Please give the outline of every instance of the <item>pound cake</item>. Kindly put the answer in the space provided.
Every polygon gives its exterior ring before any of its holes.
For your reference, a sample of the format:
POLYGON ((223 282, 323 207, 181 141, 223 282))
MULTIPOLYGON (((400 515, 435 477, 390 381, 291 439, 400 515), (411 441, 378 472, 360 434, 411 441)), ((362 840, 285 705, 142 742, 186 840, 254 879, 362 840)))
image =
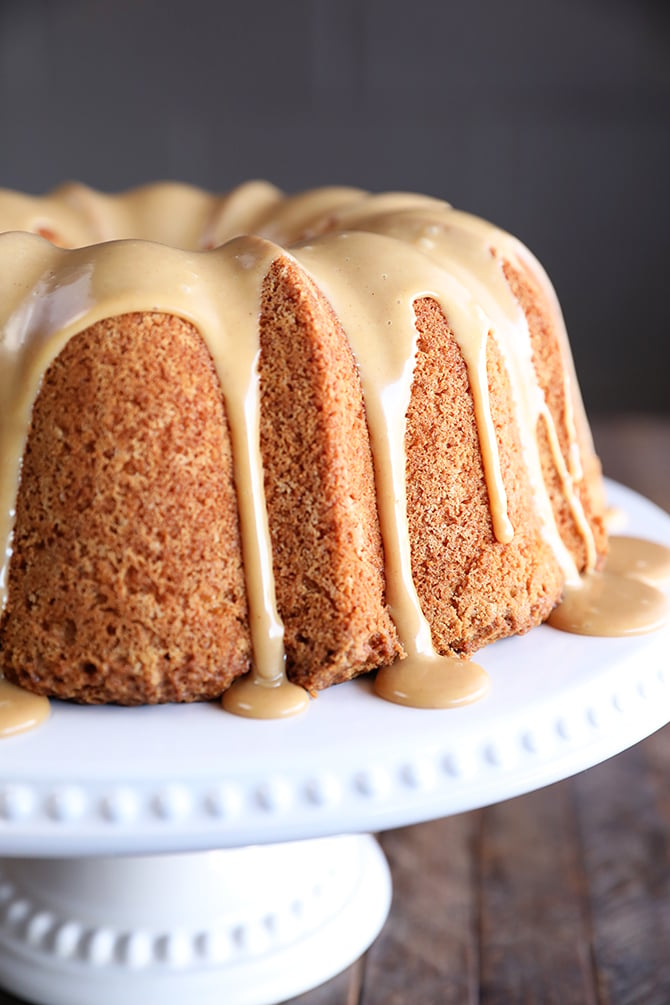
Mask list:
POLYGON ((88 703, 134 704, 215 699, 242 675, 274 685, 284 675, 311 693, 403 658, 437 653, 464 658, 486 644, 542 623, 580 572, 598 567, 606 550, 601 481, 556 297, 543 270, 522 243, 488 223, 428 197, 401 193, 374 195, 348 188, 319 189, 288 197, 267 182, 250 182, 221 197, 185 185, 156 184, 114 196, 71 184, 41 198, 0 192, 0 533, 3 557, 0 669, 7 679, 33 692, 88 703))

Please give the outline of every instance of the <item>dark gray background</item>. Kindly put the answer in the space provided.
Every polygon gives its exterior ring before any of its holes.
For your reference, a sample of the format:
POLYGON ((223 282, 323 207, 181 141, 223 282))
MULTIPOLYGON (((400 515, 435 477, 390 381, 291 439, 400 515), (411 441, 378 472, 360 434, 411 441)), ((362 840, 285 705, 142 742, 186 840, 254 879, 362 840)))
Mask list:
POLYGON ((670 411, 668 277, 670 251, 670 3, 660 0, 483 0, 441 3, 370 0, 239 0, 234 4, 190 0, 0 0, 0 184, 39 193, 71 177, 111 191, 157 178, 176 178, 223 190, 249 177, 266 177, 288 190, 329 183, 424 191, 488 217, 519 235, 543 261, 554 281, 563 305, 589 411, 670 411))

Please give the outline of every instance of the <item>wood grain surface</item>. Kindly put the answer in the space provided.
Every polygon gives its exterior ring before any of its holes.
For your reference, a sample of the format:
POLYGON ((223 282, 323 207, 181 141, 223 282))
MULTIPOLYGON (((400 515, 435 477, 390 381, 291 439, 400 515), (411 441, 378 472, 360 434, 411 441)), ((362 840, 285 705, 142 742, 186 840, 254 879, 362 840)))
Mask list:
MULTIPOLYGON (((478 811, 387 832, 379 837, 392 871, 394 894, 391 912, 382 933, 364 957, 329 983, 293 1000, 291 1005, 670 1005, 670 725, 624 753, 570 779, 478 811)), ((594 423, 596 443, 609 477, 635 488, 670 512, 670 418, 628 417, 594 423)), ((0 991, 0 1005, 17 1005, 17 999, 0 991)))

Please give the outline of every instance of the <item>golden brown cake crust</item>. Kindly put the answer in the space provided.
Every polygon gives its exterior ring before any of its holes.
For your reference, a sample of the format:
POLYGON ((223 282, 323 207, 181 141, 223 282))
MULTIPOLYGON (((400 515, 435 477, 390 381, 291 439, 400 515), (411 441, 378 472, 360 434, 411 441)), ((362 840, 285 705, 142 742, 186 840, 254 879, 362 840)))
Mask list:
POLYGON ((563 576, 549 546, 542 539, 510 403, 508 377, 494 341, 489 339, 487 362, 492 417, 496 428, 509 514, 515 532, 512 542, 502 545, 494 536, 467 370, 450 327, 437 302, 426 297, 415 304, 419 338, 417 359, 406 433, 408 502, 413 574, 422 606, 431 627, 435 647, 443 653, 469 654, 495 639, 526 631, 546 618, 561 595, 563 576))
POLYGON ((399 650, 396 631, 385 604, 383 554, 376 507, 373 463, 365 419, 360 382, 346 337, 329 304, 302 271, 288 257, 275 262, 264 285, 261 315, 261 445, 278 605, 284 625, 288 675, 311 692, 393 661, 399 650))
POLYGON ((214 698, 251 664, 231 455, 221 394, 211 358, 199 334, 184 320, 159 314, 135 314, 103 320, 73 338, 49 368, 36 403, 22 472, 9 581, 9 598, 0 630, 2 668, 9 679, 38 692, 89 702, 146 703, 214 698))
MULTIPOLYGON (((511 289, 523 309, 529 329, 535 371, 554 423, 563 457, 567 459, 570 447, 566 413, 566 389, 564 368, 558 334, 552 324, 552 315, 543 301, 542 291, 529 272, 505 262, 503 266, 504 272, 511 289)), ((545 424, 541 420, 536 431, 542 464, 543 477, 550 496, 555 517, 562 539, 573 556, 579 571, 583 571, 588 563, 584 537, 580 532, 568 503, 568 498, 553 462, 545 424)), ((600 464, 584 441, 584 431, 577 425, 576 432, 582 463, 593 467, 585 467, 584 478, 575 488, 592 532, 599 565, 603 564, 607 551, 607 534, 604 521, 604 504, 600 464)))

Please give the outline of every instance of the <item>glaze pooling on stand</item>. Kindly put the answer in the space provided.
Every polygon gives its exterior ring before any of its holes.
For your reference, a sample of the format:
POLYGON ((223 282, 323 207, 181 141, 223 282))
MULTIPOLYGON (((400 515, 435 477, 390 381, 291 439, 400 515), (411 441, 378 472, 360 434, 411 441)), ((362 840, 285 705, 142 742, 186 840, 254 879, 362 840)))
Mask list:
POLYGON ((640 579, 653 585, 659 585, 670 583, 670 548, 652 541, 624 535, 610 537, 606 567, 609 572, 640 579))
POLYGON ((50 711, 50 704, 48 699, 42 696, 35 695, 7 681, 0 675, 0 738, 10 737, 29 730, 39 725, 49 717, 50 711))
POLYGON ((301 713, 308 706, 309 698, 305 690, 289 681, 284 674, 273 681, 266 681, 259 673, 252 673, 236 680, 224 693, 222 703, 225 710, 234 714, 247 718, 268 719, 285 718, 301 713))
POLYGON ((419 656, 412 654, 408 659, 398 661, 378 671, 374 686, 375 693, 386 700, 415 708, 435 709, 456 708, 480 700, 488 693, 490 686, 489 676, 481 666, 469 660, 429 654, 419 656))
POLYGON ((591 573, 585 576, 577 587, 567 586, 561 604, 553 611, 548 620, 549 625, 562 631, 590 636, 612 637, 643 634, 659 629, 670 621, 670 603, 664 594, 641 580, 604 571, 591 573))
MULTIPOLYGON (((493 340, 502 356, 512 388, 513 409, 544 538, 549 543, 567 583, 578 583, 578 570, 558 530, 543 475, 537 440, 538 424, 544 424, 567 503, 583 540, 589 569, 596 564, 596 551, 578 492, 584 475, 577 438, 592 451, 560 312, 551 287, 535 259, 519 242, 488 224, 429 197, 400 193, 373 196, 348 188, 319 189, 288 198, 266 182, 251 182, 220 198, 185 185, 160 184, 109 197, 75 184, 40 199, 0 192, 0 218, 5 228, 48 234, 63 250, 25 232, 0 237, 0 399, 6 404, 0 434, 0 547, 9 560, 14 502, 32 408, 44 371, 70 338, 102 318, 133 312, 156 311, 178 316, 195 325, 209 348, 221 384, 231 435, 254 663, 250 686, 241 683, 225 703, 253 716, 256 693, 280 702, 279 716, 306 703, 285 680, 282 620, 277 609, 259 443, 259 315, 262 285, 272 263, 282 256, 292 257, 330 301, 341 321, 360 372, 372 448, 386 570, 387 600, 407 657, 404 664, 440 664, 413 580, 406 503, 404 438, 417 349, 414 303, 425 296, 436 300, 452 330, 468 371, 495 538, 503 545, 513 537, 487 381, 487 349, 493 340), (531 274, 549 306, 565 359, 565 457, 533 365, 533 352, 526 319, 506 280, 503 266, 506 261, 531 274)), ((472 670, 471 694, 482 693, 482 676, 472 670)), ((446 689, 464 676, 464 660, 446 689)), ((6 590, 7 562, 3 563, 0 588, 6 590)))
POLYGON ((562 602, 549 617, 548 622, 554 628, 572 633, 593 636, 611 637, 642 634, 659 629, 670 621, 670 600, 656 587, 670 581, 670 548, 639 538, 623 536, 612 538, 605 568, 602 572, 590 572, 584 576, 576 587, 568 585, 562 602))

